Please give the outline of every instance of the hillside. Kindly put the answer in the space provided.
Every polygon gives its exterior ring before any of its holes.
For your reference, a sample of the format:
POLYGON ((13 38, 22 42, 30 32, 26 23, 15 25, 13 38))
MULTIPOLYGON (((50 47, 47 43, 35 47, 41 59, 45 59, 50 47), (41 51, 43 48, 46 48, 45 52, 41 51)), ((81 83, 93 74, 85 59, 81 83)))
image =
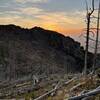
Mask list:
MULTIPOLYGON (((32 74, 35 75, 43 75, 58 74, 63 74, 81 72, 83 69, 84 63, 84 50, 80 43, 76 41, 70 37, 66 37, 60 33, 44 29, 39 27, 35 27, 30 29, 25 29, 18 26, 12 25, 0 25, 0 80, 11 79, 15 79, 32 74)), ((91 66, 92 62, 92 55, 93 54, 89 53, 89 64, 87 65, 91 66)))

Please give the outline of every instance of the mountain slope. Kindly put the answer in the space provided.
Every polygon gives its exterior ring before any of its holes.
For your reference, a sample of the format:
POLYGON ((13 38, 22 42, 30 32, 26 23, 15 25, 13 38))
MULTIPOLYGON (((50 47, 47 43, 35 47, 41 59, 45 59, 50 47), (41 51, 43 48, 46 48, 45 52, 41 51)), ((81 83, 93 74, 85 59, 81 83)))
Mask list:
MULTIPOLYGON (((3 79, 11 78, 11 79, 15 78, 19 78, 30 74, 39 74, 37 75, 46 74, 46 75, 53 74, 63 74, 71 72, 75 73, 83 70, 84 62, 84 51, 83 47, 81 47, 79 42, 74 41, 72 38, 63 36, 59 33, 52 31, 46 30, 42 28, 38 27, 35 27, 31 29, 25 29, 18 26, 12 25, 0 25, 0 77, 1 81, 3 79)), ((91 52, 90 54, 89 59, 89 65, 91 65, 92 60, 90 59, 92 56, 91 52)))

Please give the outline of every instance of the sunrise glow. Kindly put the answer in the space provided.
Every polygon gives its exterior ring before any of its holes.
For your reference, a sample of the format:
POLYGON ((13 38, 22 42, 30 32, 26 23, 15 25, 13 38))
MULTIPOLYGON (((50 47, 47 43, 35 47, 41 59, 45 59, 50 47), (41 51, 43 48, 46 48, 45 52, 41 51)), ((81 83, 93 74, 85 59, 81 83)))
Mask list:
POLYGON ((57 31, 65 35, 72 34, 76 34, 80 33, 81 29, 83 28, 85 23, 84 22, 85 15, 84 6, 82 4, 84 3, 83 0, 76 0, 78 1, 77 3, 72 0, 0 0, 0 24, 13 24, 18 25, 22 27, 29 28, 31 28, 35 26, 43 27, 43 28, 55 31, 57 31))

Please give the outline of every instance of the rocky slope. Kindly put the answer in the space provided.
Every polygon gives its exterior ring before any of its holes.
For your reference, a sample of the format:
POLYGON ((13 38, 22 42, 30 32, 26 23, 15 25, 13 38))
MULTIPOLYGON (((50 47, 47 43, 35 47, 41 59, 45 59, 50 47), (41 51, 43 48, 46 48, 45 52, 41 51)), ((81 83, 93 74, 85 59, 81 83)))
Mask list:
MULTIPOLYGON (((76 72, 82 71, 84 64, 84 51, 83 47, 81 47, 79 42, 74 41, 72 38, 63 36, 59 33, 52 31, 46 30, 39 27, 35 27, 31 29, 25 29, 18 26, 12 25, 0 25, 0 80, 5 79, 12 78, 18 78, 22 77, 26 75, 32 74, 36 75, 47 74, 45 75, 54 74, 63 74, 71 72, 75 73, 76 72)), ((89 55, 89 65, 90 67, 92 63, 92 59, 90 59, 92 56, 91 52, 89 55)))

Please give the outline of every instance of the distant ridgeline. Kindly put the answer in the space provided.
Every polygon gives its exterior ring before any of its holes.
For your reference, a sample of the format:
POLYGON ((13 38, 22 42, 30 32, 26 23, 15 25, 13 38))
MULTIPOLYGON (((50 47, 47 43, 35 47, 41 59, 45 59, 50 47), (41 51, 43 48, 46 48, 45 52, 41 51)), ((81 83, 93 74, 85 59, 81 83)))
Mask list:
MULTIPOLYGON (((12 25, 0 25, 0 79, 6 79, 10 77, 13 78, 17 78, 25 76, 33 73, 34 74, 39 74, 37 75, 46 74, 46 75, 53 74, 64 74, 72 72, 73 73, 80 72, 83 70, 84 62, 84 51, 83 47, 81 47, 79 42, 74 41, 72 38, 68 37, 66 37, 63 35, 54 31, 46 30, 42 28, 38 27, 36 27, 29 29, 25 29, 18 26, 12 25)), ((88 66, 89 68, 92 64, 92 60, 93 56, 90 52, 89 55, 88 59, 89 59, 88 66)))

